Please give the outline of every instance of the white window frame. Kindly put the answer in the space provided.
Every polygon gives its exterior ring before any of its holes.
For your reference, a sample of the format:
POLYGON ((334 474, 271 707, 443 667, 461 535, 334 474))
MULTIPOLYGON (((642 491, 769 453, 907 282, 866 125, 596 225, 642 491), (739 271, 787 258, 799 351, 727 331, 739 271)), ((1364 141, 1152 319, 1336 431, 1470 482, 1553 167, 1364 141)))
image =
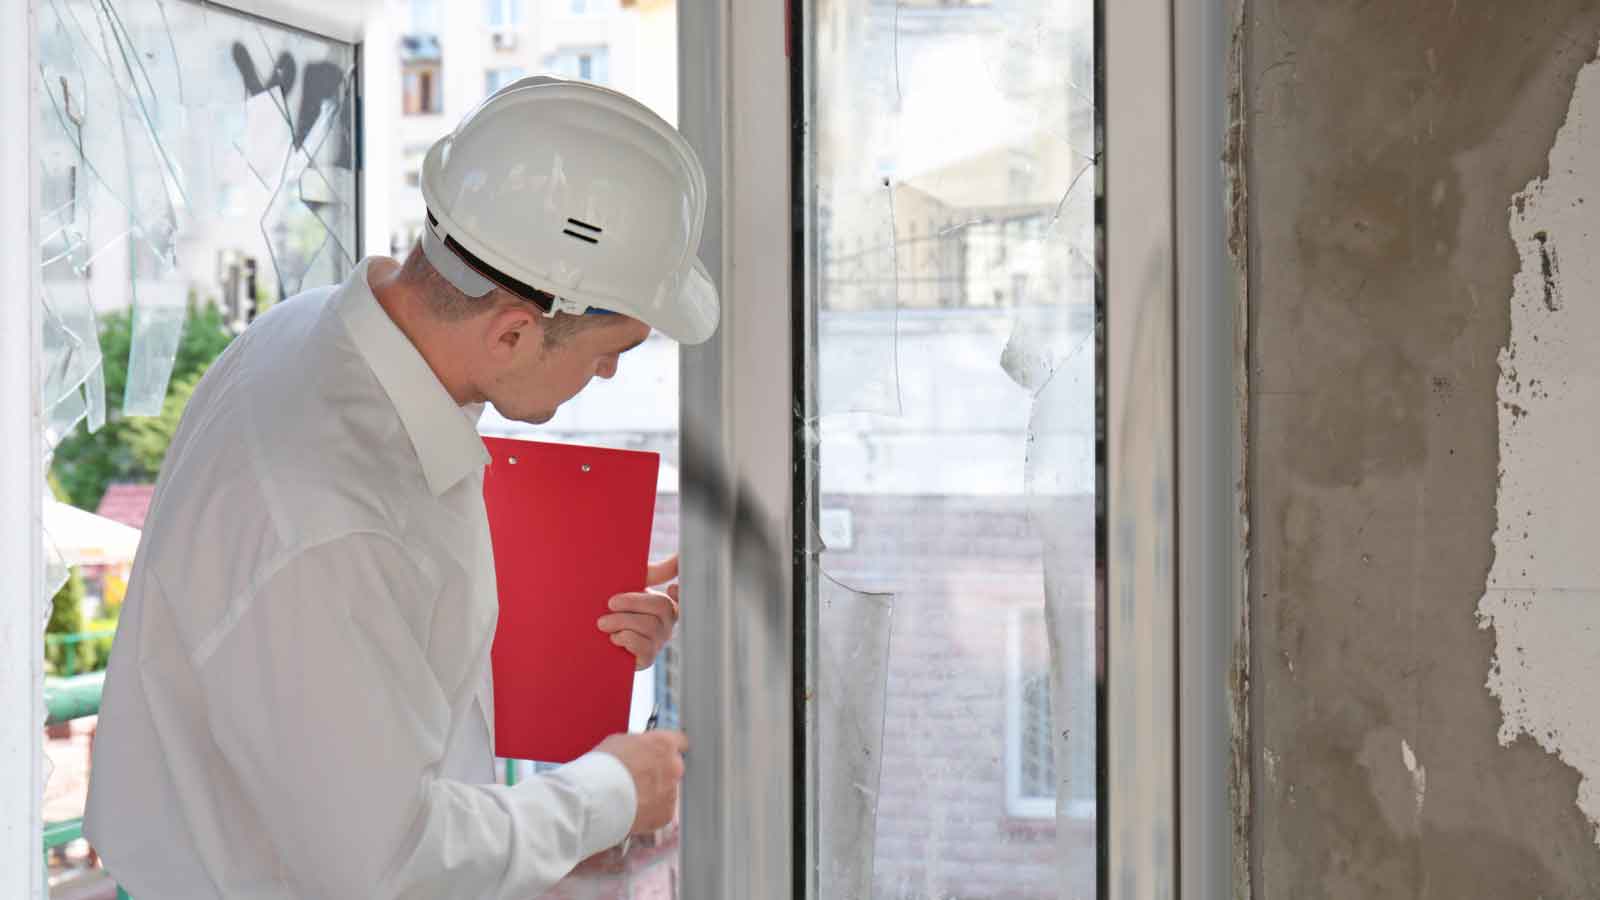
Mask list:
POLYGON ((788 22, 784 3, 678 0, 679 128, 694 147, 707 173, 709 204, 699 253, 724 297, 721 327, 709 342, 681 350, 682 530, 682 588, 696 612, 682 621, 683 729, 693 737, 682 798, 681 896, 705 900, 796 899, 795 878, 805 860, 797 855, 796 713, 794 627, 797 617, 793 565, 792 209, 789 173, 791 132, 789 61, 784 51, 788 22), (754 558, 740 535, 757 526, 772 542, 767 558, 754 558))
POLYGON ((11 139, 0 143, 0 162, 6 172, 27 174, 0 180, 0 210, 11 238, 0 251, 0 295, 11 300, 0 304, 0 570, 9 574, 5 602, 0 602, 0 711, 0 835, 0 897, 41 898, 44 881, 41 810, 44 757, 42 739, 43 706, 44 557, 40 519, 44 487, 38 366, 41 355, 38 248, 38 166, 33 137, 37 114, 37 0, 29 0, 24 18, 0 34, 0 70, 8 87, 0 93, 0 124, 11 139))

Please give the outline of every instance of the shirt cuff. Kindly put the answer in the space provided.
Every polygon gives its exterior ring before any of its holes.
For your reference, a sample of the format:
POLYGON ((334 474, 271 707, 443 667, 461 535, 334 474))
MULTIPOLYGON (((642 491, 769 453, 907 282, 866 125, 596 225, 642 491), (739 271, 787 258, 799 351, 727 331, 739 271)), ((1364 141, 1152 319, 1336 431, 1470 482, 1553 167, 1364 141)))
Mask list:
POLYGON ((586 858, 619 844, 627 837, 637 813, 637 793, 632 777, 619 759, 609 753, 591 752, 552 773, 575 787, 586 798, 587 814, 583 831, 580 858, 586 858))

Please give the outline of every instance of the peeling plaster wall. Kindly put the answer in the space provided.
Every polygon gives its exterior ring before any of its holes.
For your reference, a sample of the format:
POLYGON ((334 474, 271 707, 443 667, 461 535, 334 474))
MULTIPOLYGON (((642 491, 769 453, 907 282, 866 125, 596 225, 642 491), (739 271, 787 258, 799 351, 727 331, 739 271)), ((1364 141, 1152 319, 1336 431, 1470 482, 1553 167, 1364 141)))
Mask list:
POLYGON ((1243 0, 1243 94, 1247 97, 1248 253, 1250 325, 1251 885, 1257 898, 1600 898, 1600 548, 1591 548, 1600 506, 1600 262, 1600 65, 1600 3, 1566 0, 1514 5, 1492 0, 1420 0, 1382 5, 1331 0, 1243 0))
POLYGON ((1593 688, 1600 685, 1600 556, 1595 547, 1600 499, 1600 335, 1600 211, 1600 64, 1597 60, 1582 69, 1567 116, 1549 156, 1548 175, 1515 196, 1509 210, 1510 231, 1522 258, 1511 306, 1511 340, 1500 357, 1499 418, 1501 472, 1494 563, 1480 608, 1484 626, 1495 629, 1496 653, 1488 684, 1502 706, 1501 744, 1509 744, 1526 734, 1581 773, 1578 806, 1600 826, 1600 701, 1593 688))

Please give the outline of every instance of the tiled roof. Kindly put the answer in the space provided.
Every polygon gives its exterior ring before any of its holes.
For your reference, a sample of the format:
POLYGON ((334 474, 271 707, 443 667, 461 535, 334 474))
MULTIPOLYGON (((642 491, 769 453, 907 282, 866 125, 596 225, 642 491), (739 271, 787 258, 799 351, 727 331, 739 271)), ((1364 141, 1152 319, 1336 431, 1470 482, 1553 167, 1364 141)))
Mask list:
POLYGON ((155 484, 125 483, 115 483, 108 487, 99 504, 97 514, 132 527, 142 529, 152 501, 155 489, 155 484))

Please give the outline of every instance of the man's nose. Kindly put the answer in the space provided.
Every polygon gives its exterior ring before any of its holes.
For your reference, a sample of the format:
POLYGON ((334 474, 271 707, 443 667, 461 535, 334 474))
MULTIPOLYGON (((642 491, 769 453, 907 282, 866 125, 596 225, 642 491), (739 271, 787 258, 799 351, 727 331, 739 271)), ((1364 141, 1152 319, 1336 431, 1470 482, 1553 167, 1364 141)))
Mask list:
POLYGON ((617 373, 617 362, 614 360, 607 360, 601 362, 597 369, 596 373, 598 377, 609 380, 617 373))

